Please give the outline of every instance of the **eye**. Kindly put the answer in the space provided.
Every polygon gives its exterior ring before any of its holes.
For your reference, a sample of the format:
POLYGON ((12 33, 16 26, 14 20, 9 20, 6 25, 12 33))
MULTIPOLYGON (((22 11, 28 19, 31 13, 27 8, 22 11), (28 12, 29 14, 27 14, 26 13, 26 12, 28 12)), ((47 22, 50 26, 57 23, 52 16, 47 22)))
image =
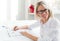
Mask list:
POLYGON ((37 13, 42 14, 45 12, 47 13, 47 9, 43 9, 45 10, 41 10, 37 11, 37 13))
POLYGON ((39 11, 39 14, 42 14, 43 12, 44 11, 39 11))
POLYGON ((47 13, 49 11, 47 10, 44 12, 47 13))
POLYGON ((43 10, 46 11, 48 9, 43 10))

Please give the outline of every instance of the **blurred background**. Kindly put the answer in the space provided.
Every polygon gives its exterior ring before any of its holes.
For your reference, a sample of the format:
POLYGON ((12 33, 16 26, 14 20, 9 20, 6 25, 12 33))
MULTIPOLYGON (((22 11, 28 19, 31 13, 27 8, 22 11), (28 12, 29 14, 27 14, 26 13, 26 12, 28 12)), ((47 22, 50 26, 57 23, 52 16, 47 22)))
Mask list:
MULTIPOLYGON (((0 22, 10 21, 14 21, 27 20, 35 20, 35 6, 38 1, 42 1, 40 0, 0 0, 0 22)), ((59 3, 60 5, 60 0, 41 0, 44 1, 48 4, 46 5, 50 5, 49 6, 53 12, 54 16, 60 20, 59 15, 60 17, 60 7, 59 3)))

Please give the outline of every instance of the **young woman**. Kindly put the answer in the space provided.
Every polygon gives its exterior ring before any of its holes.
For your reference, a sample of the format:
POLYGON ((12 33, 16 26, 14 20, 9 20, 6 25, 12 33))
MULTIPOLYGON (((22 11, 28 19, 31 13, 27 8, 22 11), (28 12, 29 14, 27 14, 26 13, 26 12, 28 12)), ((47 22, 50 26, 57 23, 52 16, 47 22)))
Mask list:
POLYGON ((26 32, 21 32, 21 34, 33 40, 34 41, 58 41, 58 35, 57 37, 58 33, 58 30, 60 26, 59 21, 53 17, 52 13, 48 7, 47 9, 47 5, 41 1, 42 2, 38 2, 36 8, 36 16, 39 17, 39 21, 38 21, 30 26, 24 26, 21 28, 20 28, 17 26, 15 26, 14 30, 17 31, 15 30, 26 29, 31 29, 39 25, 41 26, 40 29, 40 36, 39 37, 35 36, 32 35, 26 32))

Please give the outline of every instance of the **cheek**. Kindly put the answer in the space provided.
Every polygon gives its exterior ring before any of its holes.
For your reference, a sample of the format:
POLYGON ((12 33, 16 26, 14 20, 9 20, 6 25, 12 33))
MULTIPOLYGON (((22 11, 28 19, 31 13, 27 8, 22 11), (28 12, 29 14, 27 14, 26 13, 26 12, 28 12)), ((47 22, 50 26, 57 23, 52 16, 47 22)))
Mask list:
POLYGON ((48 18, 50 16, 47 14, 42 14, 41 16, 44 18, 48 18))
POLYGON ((46 17, 47 19, 49 16, 49 14, 47 14, 46 17))

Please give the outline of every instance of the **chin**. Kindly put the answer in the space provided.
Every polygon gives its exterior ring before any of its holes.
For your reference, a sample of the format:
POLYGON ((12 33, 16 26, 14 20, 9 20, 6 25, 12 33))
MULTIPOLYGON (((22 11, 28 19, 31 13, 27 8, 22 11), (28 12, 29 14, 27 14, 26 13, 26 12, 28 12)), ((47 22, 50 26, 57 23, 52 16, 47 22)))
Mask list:
POLYGON ((45 19, 46 19, 46 17, 42 17, 45 19))

